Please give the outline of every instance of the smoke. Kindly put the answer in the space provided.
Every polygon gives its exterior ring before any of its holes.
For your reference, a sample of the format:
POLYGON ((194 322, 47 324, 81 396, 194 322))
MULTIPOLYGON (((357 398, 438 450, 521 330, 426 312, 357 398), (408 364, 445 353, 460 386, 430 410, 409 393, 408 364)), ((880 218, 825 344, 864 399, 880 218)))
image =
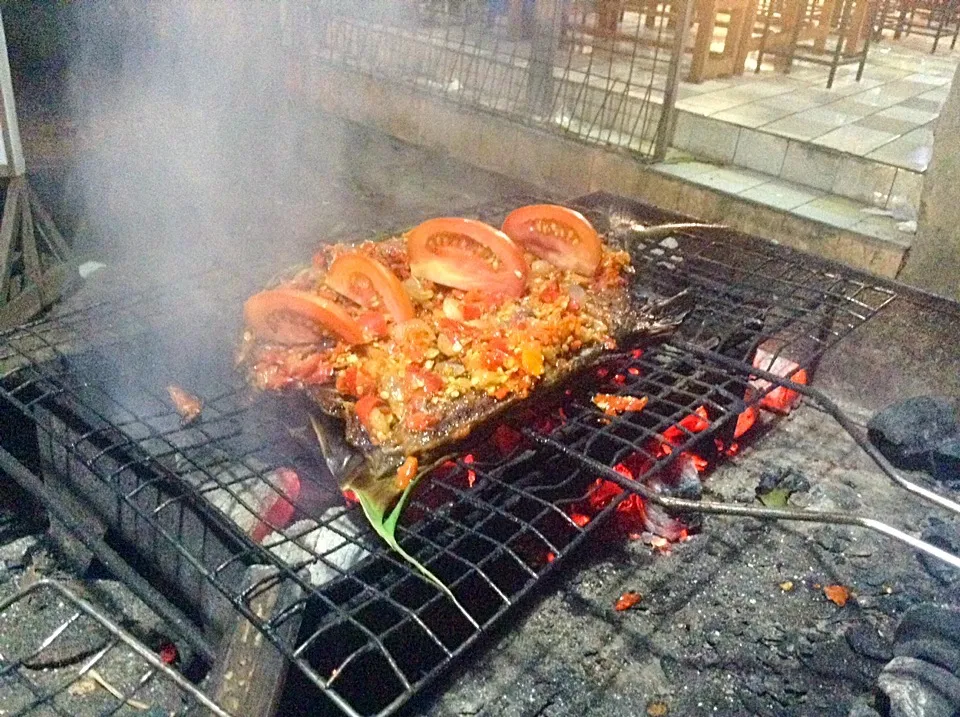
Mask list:
POLYGON ((70 4, 76 41, 68 56, 69 103, 79 142, 71 191, 77 194, 87 224, 76 239, 78 249, 110 264, 141 261, 163 276, 214 265, 225 259, 242 260, 318 243, 330 211, 330 185, 321 178, 335 174, 343 153, 343 128, 311 111, 288 86, 291 47, 297 28, 288 2, 204 0, 123 1, 88 0, 70 4))

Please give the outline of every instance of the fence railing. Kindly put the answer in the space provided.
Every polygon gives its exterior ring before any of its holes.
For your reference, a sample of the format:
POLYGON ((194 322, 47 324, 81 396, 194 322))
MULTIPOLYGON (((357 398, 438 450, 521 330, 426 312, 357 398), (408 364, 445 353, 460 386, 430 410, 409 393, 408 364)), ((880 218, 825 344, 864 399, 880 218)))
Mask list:
POLYGON ((683 43, 673 29, 684 26, 683 13, 655 1, 610 3, 573 0, 422 0, 403 2, 316 0, 291 5, 289 20, 294 35, 293 44, 322 61, 409 86, 477 110, 486 111, 592 143, 624 148, 647 160, 665 152, 683 43))

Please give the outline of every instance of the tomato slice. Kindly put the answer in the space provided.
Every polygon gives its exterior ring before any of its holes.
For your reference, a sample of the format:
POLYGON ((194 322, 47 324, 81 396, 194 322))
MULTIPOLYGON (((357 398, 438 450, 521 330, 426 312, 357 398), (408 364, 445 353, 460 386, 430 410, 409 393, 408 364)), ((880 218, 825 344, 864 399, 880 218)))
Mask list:
POLYGON ((526 250, 562 269, 588 276, 595 274, 602 257, 602 246, 598 233, 582 214, 562 206, 544 204, 524 206, 515 210, 506 217, 502 228, 503 232, 526 250))
POLYGON ((245 322, 263 339, 283 344, 302 344, 315 343, 325 335, 333 334, 351 344, 364 343, 364 335, 360 326, 344 309, 333 302, 307 292, 285 289, 274 289, 261 292, 249 298, 244 305, 245 322))
POLYGON ((408 249, 411 271, 415 276, 428 279, 442 285, 467 291, 474 290, 487 294, 514 298, 522 295, 526 286, 529 270, 521 249, 504 233, 480 221, 458 218, 437 218, 425 222, 408 232, 408 249))
POLYGON ((373 258, 357 253, 340 255, 331 265, 326 277, 326 284, 338 293, 368 309, 387 311, 398 324, 414 317, 414 309, 411 301, 400 281, 391 270, 373 258))

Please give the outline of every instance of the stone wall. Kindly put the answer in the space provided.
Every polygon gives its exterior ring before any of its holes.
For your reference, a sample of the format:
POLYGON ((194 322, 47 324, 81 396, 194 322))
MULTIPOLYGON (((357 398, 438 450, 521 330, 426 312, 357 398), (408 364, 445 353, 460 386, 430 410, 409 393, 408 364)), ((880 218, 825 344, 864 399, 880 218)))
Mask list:
POLYGON ((935 129, 933 152, 930 164, 925 176, 921 195, 917 234, 901 278, 907 282, 953 299, 960 299, 960 67, 953 79, 951 92, 942 110, 935 129))

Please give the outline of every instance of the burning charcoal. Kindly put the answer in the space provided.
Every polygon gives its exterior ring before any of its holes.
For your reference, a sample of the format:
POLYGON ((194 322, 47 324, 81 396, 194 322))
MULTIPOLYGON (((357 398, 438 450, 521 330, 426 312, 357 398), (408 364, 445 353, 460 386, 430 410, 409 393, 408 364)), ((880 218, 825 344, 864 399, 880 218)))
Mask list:
POLYGON ((791 466, 764 471, 761 475, 760 481, 756 489, 757 498, 766 506, 784 506, 793 493, 810 491, 810 481, 800 472, 791 466))
POLYGON ((960 435, 955 435, 939 445, 933 453, 932 462, 932 473, 934 477, 941 481, 949 483, 960 483, 960 435))
POLYGON ((895 635, 894 656, 920 659, 956 674, 960 673, 960 610, 926 604, 913 607, 907 611, 897 628, 895 635))
POLYGON ((301 520, 286 529, 283 534, 273 533, 264 540, 264 545, 281 560, 292 566, 307 564, 311 584, 318 587, 343 574, 369 554, 371 543, 369 532, 365 527, 359 526, 340 508, 334 508, 327 511, 322 518, 323 526, 311 520, 301 520))
POLYGON ((953 404, 945 398, 926 396, 921 396, 903 400, 888 407, 873 416, 867 424, 870 439, 892 463, 904 468, 916 468, 927 467, 929 455, 945 440, 960 433, 960 427, 953 404))
POLYGON ((845 633, 847 643, 853 651, 867 658, 881 662, 888 662, 893 656, 892 650, 888 641, 883 638, 873 626, 861 623, 853 626, 845 633))
MULTIPOLYGON (((960 554, 960 534, 955 526, 936 518, 931 518, 928 526, 924 528, 920 538, 935 546, 954 554, 960 554)), ((946 586, 954 584, 960 576, 955 568, 934 557, 922 552, 917 552, 918 559, 929 574, 946 586)))
POLYGON ((895 657, 884 669, 878 678, 878 685, 885 694, 889 702, 889 713, 891 717, 952 717, 960 707, 960 679, 943 669, 921 660, 905 657, 895 657))

